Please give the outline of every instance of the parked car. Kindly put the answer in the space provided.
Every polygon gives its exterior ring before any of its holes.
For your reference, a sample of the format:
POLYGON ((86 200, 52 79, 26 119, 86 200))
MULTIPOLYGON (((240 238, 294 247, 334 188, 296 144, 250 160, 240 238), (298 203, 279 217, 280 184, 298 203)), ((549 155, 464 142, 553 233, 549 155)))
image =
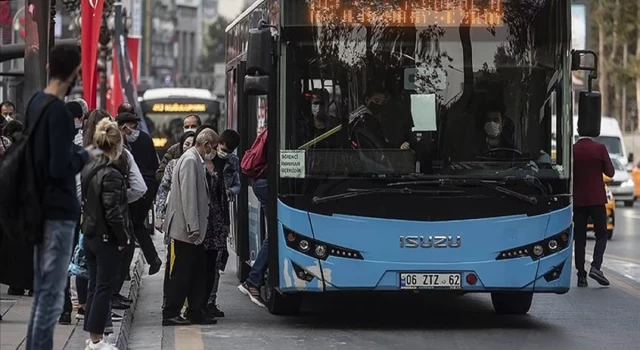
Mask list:
MULTIPOLYGON (((611 191, 605 183, 605 188, 607 196, 606 212, 607 218, 607 231, 608 239, 612 239, 615 226, 615 199, 611 191)), ((593 222, 589 219, 587 228, 588 232, 592 232, 594 228, 593 222)), ((607 177, 605 176, 605 181, 607 181, 607 177)))
POLYGON ((615 201, 622 201, 626 207, 632 207, 636 198, 635 193, 635 183, 625 166, 617 157, 613 157, 611 158, 615 171, 615 173, 612 179, 607 184, 612 193, 615 198, 615 201))

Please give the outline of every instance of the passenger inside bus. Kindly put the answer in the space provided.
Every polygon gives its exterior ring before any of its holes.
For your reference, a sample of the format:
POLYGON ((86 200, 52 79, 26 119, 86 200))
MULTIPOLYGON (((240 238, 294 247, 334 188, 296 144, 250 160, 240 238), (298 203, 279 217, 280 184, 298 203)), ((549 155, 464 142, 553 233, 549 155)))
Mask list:
POLYGON ((485 114, 484 133, 485 133, 483 142, 485 146, 481 148, 485 150, 502 149, 516 149, 515 138, 515 126, 513 121, 508 117, 504 115, 504 106, 500 103, 498 104, 493 104, 487 107, 485 114))
POLYGON ((327 136, 326 134, 339 124, 338 119, 333 115, 329 109, 330 101, 330 93, 325 89, 317 89, 312 92, 310 125, 307 139, 305 142, 316 140, 310 147, 320 149, 328 149, 339 148, 341 142, 340 141, 336 133, 327 136))

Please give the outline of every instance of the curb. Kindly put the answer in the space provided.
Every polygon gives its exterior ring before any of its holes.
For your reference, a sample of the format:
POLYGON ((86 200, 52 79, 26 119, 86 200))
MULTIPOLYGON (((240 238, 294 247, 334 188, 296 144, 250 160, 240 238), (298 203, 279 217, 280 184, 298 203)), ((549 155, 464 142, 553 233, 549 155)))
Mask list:
POLYGON ((120 327, 116 336, 116 347, 121 350, 125 350, 128 349, 129 338, 139 295, 142 279, 144 273, 145 261, 144 257, 140 249, 136 249, 133 260, 135 263, 131 273, 131 282, 129 288, 128 295, 124 295, 133 300, 130 308, 124 312, 120 327))

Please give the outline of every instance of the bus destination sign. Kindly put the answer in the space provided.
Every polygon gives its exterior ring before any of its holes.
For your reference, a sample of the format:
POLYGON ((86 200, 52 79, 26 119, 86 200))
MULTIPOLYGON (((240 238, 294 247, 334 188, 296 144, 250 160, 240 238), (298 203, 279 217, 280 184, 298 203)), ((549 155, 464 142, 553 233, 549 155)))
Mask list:
POLYGON ((503 26, 503 0, 487 0, 483 1, 473 0, 367 0, 358 1, 337 0, 308 0, 311 24, 318 25, 325 23, 348 25, 358 24, 363 25, 371 25, 383 23, 393 26, 428 26, 432 25, 449 26, 490 26, 499 27, 503 26))
POLYGON ((207 104, 203 103, 153 103, 151 110, 154 113, 168 113, 177 112, 182 113, 207 112, 207 104))

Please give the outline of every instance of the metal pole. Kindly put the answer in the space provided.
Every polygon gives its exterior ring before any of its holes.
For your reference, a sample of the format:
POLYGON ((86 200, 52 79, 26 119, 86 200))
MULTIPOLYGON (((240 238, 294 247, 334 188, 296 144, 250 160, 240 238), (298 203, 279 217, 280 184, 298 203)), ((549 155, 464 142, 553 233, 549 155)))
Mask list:
POLYGON ((51 50, 55 45, 55 29, 56 21, 55 23, 56 11, 56 0, 51 0, 50 9, 50 19, 49 40, 49 50, 51 50))
MULTIPOLYGON (((46 65, 48 61, 49 34, 50 6, 50 0, 27 0, 25 3, 25 44, 24 67, 25 74, 23 96, 23 110, 26 110, 26 106, 34 93, 45 87, 47 79, 46 74, 46 65)), ((24 114, 20 117, 24 120, 24 114)))

